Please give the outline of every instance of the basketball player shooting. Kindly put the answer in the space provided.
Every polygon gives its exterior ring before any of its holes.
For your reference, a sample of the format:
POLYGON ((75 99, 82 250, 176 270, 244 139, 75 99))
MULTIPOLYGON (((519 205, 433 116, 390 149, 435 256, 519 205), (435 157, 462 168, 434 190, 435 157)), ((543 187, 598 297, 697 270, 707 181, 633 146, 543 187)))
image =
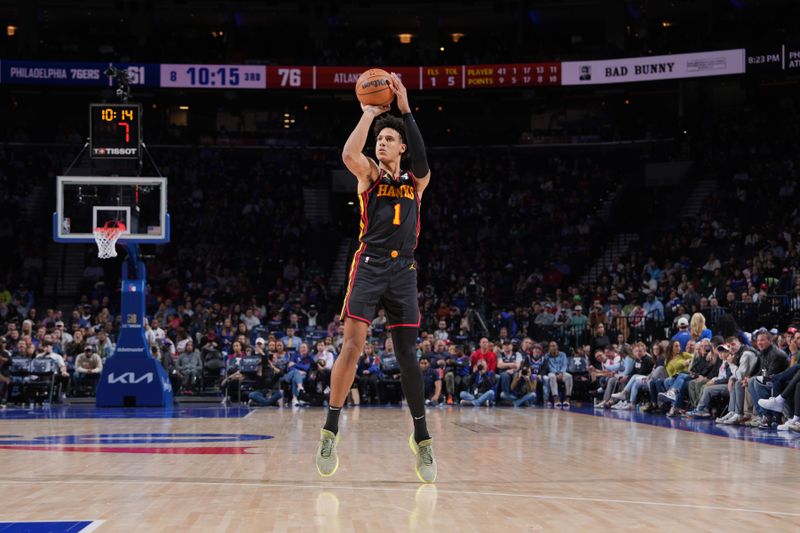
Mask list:
POLYGON ((396 98, 402 118, 387 116, 375 119, 389 109, 390 105, 379 106, 361 105, 363 114, 343 147, 343 162, 358 180, 358 194, 361 214, 359 244, 352 261, 348 286, 341 314, 345 326, 342 350, 332 369, 332 382, 326 423, 322 430, 316 457, 317 468, 321 475, 327 477, 335 474, 339 463, 336 447, 339 440, 338 419, 347 394, 354 379, 357 361, 364 348, 368 328, 380 302, 387 314, 387 328, 391 333, 401 374, 402 387, 413 419, 414 431, 409 438, 409 445, 415 456, 415 468, 418 478, 426 484, 436 480, 437 470, 425 417, 423 381, 415 353, 415 347, 420 321, 417 294, 417 275, 414 254, 419 233, 419 213, 421 197, 430 180, 430 173, 422 136, 412 114, 406 90, 398 76, 390 74, 389 85, 396 98), (371 125, 376 138, 375 150, 377 162, 363 153, 371 125), (410 162, 407 171, 400 168, 404 159, 410 162))

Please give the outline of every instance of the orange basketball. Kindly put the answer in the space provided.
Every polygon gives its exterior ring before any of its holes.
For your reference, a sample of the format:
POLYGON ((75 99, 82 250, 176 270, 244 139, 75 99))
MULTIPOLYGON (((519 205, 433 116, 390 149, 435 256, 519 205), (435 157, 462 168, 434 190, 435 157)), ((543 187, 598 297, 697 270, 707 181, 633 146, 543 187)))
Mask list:
POLYGON ((355 90, 357 97, 362 104, 366 105, 383 106, 391 104, 394 98, 394 94, 390 87, 390 77, 389 73, 381 69, 370 69, 361 74, 357 80, 355 90))

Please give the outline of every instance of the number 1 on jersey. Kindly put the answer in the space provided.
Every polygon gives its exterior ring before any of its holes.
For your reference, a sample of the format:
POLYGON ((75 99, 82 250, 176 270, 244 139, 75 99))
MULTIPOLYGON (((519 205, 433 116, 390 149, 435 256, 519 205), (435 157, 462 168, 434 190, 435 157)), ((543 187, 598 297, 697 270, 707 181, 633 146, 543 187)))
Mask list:
POLYGON ((400 215, 401 209, 401 205, 398 203, 394 205, 395 212, 393 222, 394 225, 400 225, 401 223, 400 215))

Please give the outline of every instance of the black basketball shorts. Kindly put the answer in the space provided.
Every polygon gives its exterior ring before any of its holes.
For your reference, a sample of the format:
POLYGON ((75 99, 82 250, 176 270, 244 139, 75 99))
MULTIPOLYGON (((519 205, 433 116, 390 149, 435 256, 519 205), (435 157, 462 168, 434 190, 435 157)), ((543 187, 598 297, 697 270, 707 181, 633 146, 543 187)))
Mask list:
POLYGON ((412 254, 392 257, 392 253, 376 253, 373 246, 362 245, 354 255, 346 294, 340 318, 343 321, 348 318, 371 324, 379 304, 385 309, 387 318, 387 329, 398 327, 419 327, 420 321, 417 286, 417 266, 412 254))

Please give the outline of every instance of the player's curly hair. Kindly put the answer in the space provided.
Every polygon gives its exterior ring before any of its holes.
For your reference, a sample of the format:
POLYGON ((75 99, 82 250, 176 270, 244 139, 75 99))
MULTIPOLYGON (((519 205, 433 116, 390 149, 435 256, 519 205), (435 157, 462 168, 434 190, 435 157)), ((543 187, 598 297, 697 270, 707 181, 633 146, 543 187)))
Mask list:
POLYGON ((406 142, 405 126, 403 121, 401 118, 391 115, 386 115, 375 121, 373 129, 373 134, 377 137, 381 130, 385 128, 390 128, 395 130, 400 134, 401 140, 404 144, 408 144, 406 142))
MULTIPOLYGON (((373 133, 376 138, 384 128, 390 128, 396 130, 399 134, 401 142, 407 145, 405 127, 403 119, 392 115, 386 115, 375 121, 373 128, 373 133)), ((410 151, 407 149, 405 153, 402 154, 401 159, 404 160, 410 156, 410 151)))

